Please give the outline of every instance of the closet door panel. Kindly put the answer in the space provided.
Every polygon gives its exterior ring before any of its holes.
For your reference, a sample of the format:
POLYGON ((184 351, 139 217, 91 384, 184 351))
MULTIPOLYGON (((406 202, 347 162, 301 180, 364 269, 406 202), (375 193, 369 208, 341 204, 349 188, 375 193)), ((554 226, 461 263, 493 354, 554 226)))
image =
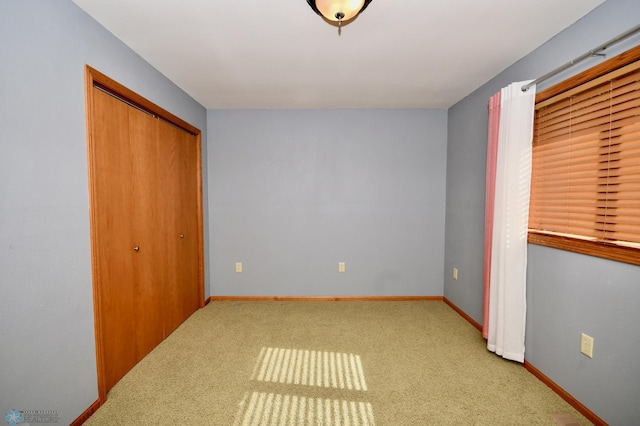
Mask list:
POLYGON ((163 300, 164 314, 164 330, 165 336, 172 332, 198 308, 198 278, 197 273, 198 253, 190 251, 193 245, 197 251, 197 228, 191 227, 191 217, 197 217, 197 205, 192 202, 196 193, 197 180, 190 180, 189 173, 196 163, 187 153, 195 141, 195 137, 164 122, 160 122, 160 144, 162 152, 163 175, 161 179, 163 191, 163 197, 166 207, 163 212, 163 230, 166 242, 165 261, 167 277, 163 300))
POLYGON ((180 142, 180 173, 177 178, 180 186, 181 201, 179 211, 179 226, 184 237, 180 241, 178 257, 179 261, 178 268, 178 276, 180 280, 178 300, 182 301, 179 307, 181 314, 181 323, 199 308, 199 260, 198 209, 198 180, 199 176, 197 171, 198 155, 197 138, 191 134, 183 133, 180 142))
POLYGON ((134 308, 136 312, 135 338, 136 358, 138 362, 163 340, 162 313, 162 290, 165 286, 166 276, 163 263, 164 242, 158 232, 161 228, 161 217, 164 206, 160 197, 161 189, 158 184, 161 172, 161 153, 158 137, 158 118, 129 106, 129 133, 132 143, 133 159, 131 196, 135 199, 132 214, 138 238, 135 245, 140 248, 136 253, 136 266, 132 288, 134 295, 134 308))
POLYGON ((139 229, 134 216, 136 200, 131 195, 134 184, 132 173, 134 169, 134 158, 129 131, 129 107, 122 102, 94 88, 94 126, 93 177, 94 197, 93 204, 95 223, 95 238, 97 242, 98 301, 103 319, 101 330, 105 363, 105 389, 109 389, 138 362, 134 341, 137 321, 136 295, 133 289, 135 282, 137 254, 134 250, 140 239, 139 229))

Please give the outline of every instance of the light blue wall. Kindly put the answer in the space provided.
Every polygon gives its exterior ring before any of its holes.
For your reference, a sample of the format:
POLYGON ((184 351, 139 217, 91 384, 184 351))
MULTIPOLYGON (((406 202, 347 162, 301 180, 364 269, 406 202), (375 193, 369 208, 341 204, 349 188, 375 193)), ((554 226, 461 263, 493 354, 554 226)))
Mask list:
POLYGON ((640 267, 529 244, 528 292, 527 299, 529 314, 527 318, 526 359, 611 425, 638 425, 640 420, 640 341, 638 303, 640 299, 640 267), (594 337, 594 358, 590 359, 579 353, 581 332, 594 337))
MULTIPOLYGON (((527 297, 528 301, 525 359, 613 426, 638 424, 640 413, 638 402, 640 397, 640 333, 638 329, 640 318, 637 302, 640 298, 640 267, 529 244, 527 297), (589 359, 579 353, 580 332, 594 336, 594 359, 589 359)), ((449 110, 447 158, 447 196, 444 295, 477 321, 482 323, 483 232, 484 224, 484 188, 487 132, 487 102, 491 95, 511 82, 536 78, 582 54, 638 24, 640 15, 640 3, 636 0, 609 0, 594 11, 460 101, 449 110), (451 269, 454 265, 460 269, 458 281, 451 279, 451 269)), ((540 86, 541 90, 602 61, 596 58, 590 59, 540 86)), ((640 34, 607 50, 608 58, 640 43, 640 34)))
POLYGON ((61 424, 70 423, 97 399, 97 393, 91 270, 84 86, 84 63, 89 64, 204 131, 207 111, 69 1, 1 0, 0 5, 0 342, 0 414, 3 418, 8 409, 33 410, 58 410, 61 424))
POLYGON ((208 110, 211 247, 211 294, 216 295, 265 295, 288 296, 347 295, 442 295, 446 158, 446 110, 319 110, 291 111, 277 110, 226 111, 208 110), (243 262, 244 272, 234 273, 234 262, 243 262), (346 273, 337 273, 337 264, 346 261, 346 273))

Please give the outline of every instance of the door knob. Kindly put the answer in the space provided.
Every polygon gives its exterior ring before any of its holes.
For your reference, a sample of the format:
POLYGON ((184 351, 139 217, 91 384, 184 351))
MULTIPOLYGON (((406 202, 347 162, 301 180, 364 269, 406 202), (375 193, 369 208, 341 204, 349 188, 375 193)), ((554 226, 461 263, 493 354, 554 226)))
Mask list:
POLYGON ((180 239, 181 238, 184 238, 184 234, 179 234, 180 239))
POLYGON ((140 250, 139 246, 135 246, 134 249, 134 251, 138 252, 140 250))

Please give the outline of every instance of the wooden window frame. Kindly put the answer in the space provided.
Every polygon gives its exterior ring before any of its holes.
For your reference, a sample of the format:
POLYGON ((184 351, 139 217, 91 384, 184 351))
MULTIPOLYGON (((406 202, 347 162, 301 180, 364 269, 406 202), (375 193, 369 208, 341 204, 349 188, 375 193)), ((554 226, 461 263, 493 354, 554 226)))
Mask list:
MULTIPOLYGON (((608 259, 632 264, 640 265, 640 248, 628 247, 604 241, 595 241, 550 233, 529 228, 528 237, 528 242, 533 244, 546 246, 554 248, 608 259)), ((568 91, 603 76, 632 63, 640 60, 640 45, 629 50, 551 87, 536 94, 535 104, 538 104, 560 94, 568 91)))

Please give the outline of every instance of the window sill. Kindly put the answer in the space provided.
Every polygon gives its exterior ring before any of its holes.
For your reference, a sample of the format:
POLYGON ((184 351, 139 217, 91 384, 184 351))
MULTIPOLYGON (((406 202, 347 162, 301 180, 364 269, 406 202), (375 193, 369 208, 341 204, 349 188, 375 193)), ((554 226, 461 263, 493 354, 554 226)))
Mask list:
POLYGON ((608 259, 636 265, 640 265, 640 248, 627 247, 605 242, 584 240, 564 235, 557 235, 529 230, 528 237, 528 242, 532 244, 540 245, 608 259))

